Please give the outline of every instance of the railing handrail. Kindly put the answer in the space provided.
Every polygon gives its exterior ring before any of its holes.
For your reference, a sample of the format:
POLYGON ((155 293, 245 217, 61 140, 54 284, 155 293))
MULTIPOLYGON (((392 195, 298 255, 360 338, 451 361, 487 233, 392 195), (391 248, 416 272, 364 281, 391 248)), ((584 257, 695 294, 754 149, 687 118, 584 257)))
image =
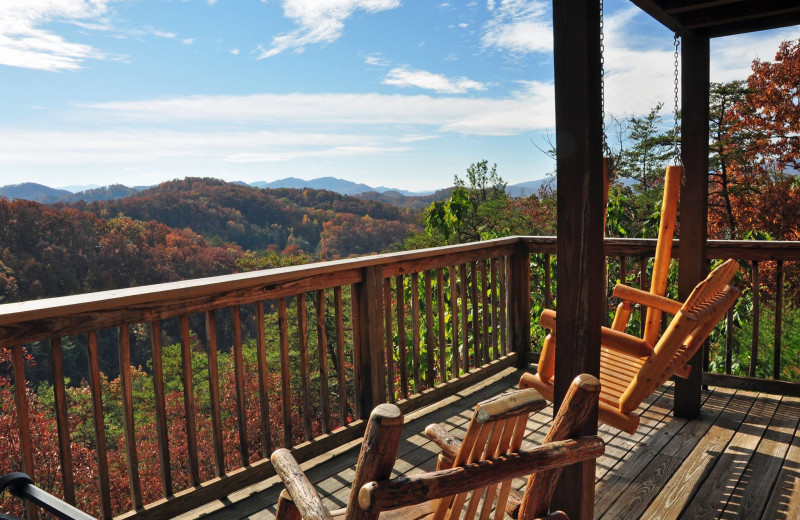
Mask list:
MULTIPOLYGON (((513 236, 479 242, 382 254, 264 270, 75 295, 12 303, 0 305, 0 333, 15 329, 33 321, 83 317, 99 312, 110 314, 116 309, 167 309, 191 299, 201 300, 216 295, 250 291, 260 288, 273 288, 288 287, 294 282, 321 276, 314 289, 331 287, 341 280, 333 281, 333 277, 344 276, 350 283, 359 281, 363 267, 381 266, 386 277, 409 272, 419 265, 419 260, 426 260, 421 269, 441 267, 471 252, 476 254, 493 248, 501 252, 521 242, 525 244, 531 252, 556 253, 556 236, 513 236)), ((707 244, 707 258, 714 259, 732 257, 742 260, 773 260, 800 261, 800 241, 709 240, 707 244)), ((650 253, 655 250, 656 239, 618 238, 605 238, 605 252, 607 256, 629 255, 634 256, 650 253)), ((106 325, 115 326, 122 322, 160 317, 142 310, 106 325)), ((15 335, 0 334, 0 347, 8 346, 22 339, 15 335)), ((228 303, 246 303, 258 300, 258 295, 235 299, 228 303)), ((674 258, 679 254, 680 241, 675 239, 672 252, 674 258)), ((277 293, 273 290, 264 295, 265 299, 275 297, 277 293)), ((43 337, 55 331, 42 331, 43 337)), ((72 328, 64 333, 75 333, 72 328)))
POLYGON ((346 272, 378 265, 387 267, 422 258, 443 257, 518 243, 521 237, 507 237, 487 241, 382 254, 248 272, 104 291, 11 303, 0 305, 0 327, 17 325, 24 322, 59 317, 75 316, 115 308, 122 308, 182 301, 189 298, 200 298, 224 292, 252 289, 265 286, 282 284, 315 276, 346 272))

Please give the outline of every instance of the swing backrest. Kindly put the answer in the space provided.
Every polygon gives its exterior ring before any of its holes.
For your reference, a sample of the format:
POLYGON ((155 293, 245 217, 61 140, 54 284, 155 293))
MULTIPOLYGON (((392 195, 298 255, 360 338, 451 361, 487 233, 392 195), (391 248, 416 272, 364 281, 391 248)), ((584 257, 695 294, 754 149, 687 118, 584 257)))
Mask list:
POLYGON ((697 285, 674 317, 634 379, 620 400, 619 408, 624 414, 636 410, 644 398, 651 394, 674 374, 684 372, 688 363, 717 324, 722 316, 738 297, 739 290, 728 284, 739 269, 737 260, 729 259, 712 271, 704 281, 697 285))

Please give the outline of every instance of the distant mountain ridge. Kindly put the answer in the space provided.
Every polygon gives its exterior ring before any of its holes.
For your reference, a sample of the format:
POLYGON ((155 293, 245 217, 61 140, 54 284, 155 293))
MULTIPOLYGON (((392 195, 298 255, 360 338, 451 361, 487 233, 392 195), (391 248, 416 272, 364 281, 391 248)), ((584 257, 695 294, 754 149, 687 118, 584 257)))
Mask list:
POLYGON ((358 183, 333 177, 324 177, 306 180, 293 177, 290 177, 269 182, 265 181, 257 181, 248 184, 251 186, 262 188, 290 188, 301 189, 305 188, 318 189, 322 189, 339 193, 345 195, 355 195, 367 192, 376 192, 381 193, 389 191, 397 192, 405 196, 421 196, 433 194, 433 190, 415 192, 381 186, 377 187, 373 187, 362 183, 358 183))
MULTIPOLYGON (((452 186, 435 191, 429 190, 416 192, 390 188, 384 186, 374 187, 365 184, 332 177, 324 177, 307 180, 290 177, 269 182, 259 181, 248 183, 238 181, 231 184, 261 188, 282 189, 280 188, 325 190, 349 196, 356 196, 362 199, 382 202, 408 208, 424 208, 433 201, 446 199, 452 190, 452 186)), ((60 188, 53 188, 37 183, 28 182, 0 187, 0 197, 5 197, 10 200, 24 199, 46 204, 51 204, 60 202, 69 203, 80 201, 91 202, 118 199, 130 196, 153 187, 154 186, 139 186, 129 187, 119 184, 98 187, 94 185, 73 185, 60 188), (94 187, 73 192, 76 189, 94 187)), ((507 185, 507 191, 510 197, 526 197, 536 193, 544 183, 550 182, 550 178, 507 185)))
POLYGON ((36 183, 30 182, 0 187, 0 197, 5 197, 10 200, 19 199, 29 200, 45 204, 51 204, 60 202, 69 203, 82 200, 88 202, 116 199, 126 197, 148 188, 144 186, 129 187, 118 184, 94 188, 74 193, 65 189, 53 188, 36 183))

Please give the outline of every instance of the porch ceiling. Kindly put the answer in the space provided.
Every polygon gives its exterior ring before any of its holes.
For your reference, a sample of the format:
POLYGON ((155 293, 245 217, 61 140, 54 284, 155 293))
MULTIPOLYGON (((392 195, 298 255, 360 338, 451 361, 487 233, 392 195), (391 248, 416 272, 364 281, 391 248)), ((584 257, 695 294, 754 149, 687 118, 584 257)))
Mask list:
POLYGON ((796 25, 800 24, 800 3, 796 0, 630 0, 636 5, 667 27, 683 36, 690 35, 717 37, 796 25))

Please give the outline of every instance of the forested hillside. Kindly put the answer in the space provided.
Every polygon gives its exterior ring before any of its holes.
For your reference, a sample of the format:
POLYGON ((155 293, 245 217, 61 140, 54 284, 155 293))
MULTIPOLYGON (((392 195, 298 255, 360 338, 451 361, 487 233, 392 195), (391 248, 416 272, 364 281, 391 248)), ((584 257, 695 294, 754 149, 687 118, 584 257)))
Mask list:
MULTIPOLYGON (((321 246, 324 223, 340 213, 394 222, 393 235, 384 239, 381 250, 395 241, 403 239, 414 219, 411 213, 386 204, 358 199, 323 190, 275 189, 263 189, 206 178, 186 178, 167 182, 125 198, 89 203, 79 201, 68 205, 104 218, 121 214, 133 219, 147 221, 154 220, 174 228, 189 228, 205 237, 211 244, 234 243, 248 250, 283 250, 287 247, 313 254, 318 253, 321 246)), ((337 256, 348 256, 352 251, 338 250, 332 253, 337 256)))
POLYGON ((48 206, 21 199, 9 200, 0 198, 0 302, 6 302, 65 295, 217 275, 307 261, 317 258, 333 258, 381 252, 402 241, 415 229, 415 213, 379 202, 362 200, 322 190, 262 189, 211 179, 188 178, 169 182, 124 198, 106 201, 63 203, 48 206))

